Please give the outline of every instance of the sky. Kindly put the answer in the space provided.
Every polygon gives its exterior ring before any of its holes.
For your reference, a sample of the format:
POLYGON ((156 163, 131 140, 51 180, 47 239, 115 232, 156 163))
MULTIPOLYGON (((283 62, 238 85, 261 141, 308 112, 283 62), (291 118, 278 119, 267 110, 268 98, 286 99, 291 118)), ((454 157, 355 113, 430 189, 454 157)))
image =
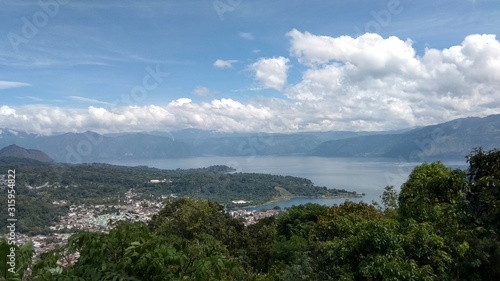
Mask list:
POLYGON ((382 131, 429 125, 469 116, 483 116, 500 113, 500 3, 496 0, 272 0, 135 0, 1 0, 0 5, 0 127, 47 135, 57 132, 83 132, 89 130, 101 133, 150 131, 170 131, 191 128, 229 132, 264 132, 287 133, 310 131, 382 131))

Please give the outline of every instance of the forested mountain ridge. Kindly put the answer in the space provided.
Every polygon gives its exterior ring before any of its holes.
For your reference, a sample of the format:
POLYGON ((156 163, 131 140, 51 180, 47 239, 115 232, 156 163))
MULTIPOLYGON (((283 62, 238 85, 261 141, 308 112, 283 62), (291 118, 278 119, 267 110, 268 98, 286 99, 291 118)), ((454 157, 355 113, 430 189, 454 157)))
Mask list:
POLYGON ((39 150, 31 149, 25 149, 16 145, 11 145, 0 149, 0 158, 8 157, 11 158, 19 158, 30 159, 41 162, 48 163, 53 163, 54 161, 48 155, 43 152, 39 150))
POLYGON ((333 140, 324 142, 319 145, 312 151, 312 155, 328 157, 378 157, 401 158, 411 162, 420 162, 428 160, 446 159, 448 158, 463 159, 463 155, 467 154, 471 147, 481 147, 484 149, 492 149, 499 146, 500 142, 500 115, 492 115, 482 118, 473 117, 458 119, 444 123, 415 129, 404 133, 366 136, 349 138, 340 140, 333 140))

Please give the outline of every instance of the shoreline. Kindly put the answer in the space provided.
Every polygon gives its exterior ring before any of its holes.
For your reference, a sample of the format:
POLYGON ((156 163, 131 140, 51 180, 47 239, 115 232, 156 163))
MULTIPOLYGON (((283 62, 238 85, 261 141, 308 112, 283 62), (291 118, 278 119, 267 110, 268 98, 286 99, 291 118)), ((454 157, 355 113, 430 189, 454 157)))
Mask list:
POLYGON ((301 196, 282 196, 276 197, 272 199, 261 204, 242 207, 245 209, 252 208, 256 208, 260 206, 262 206, 288 201, 294 199, 342 199, 357 198, 361 198, 365 196, 362 194, 338 194, 340 195, 322 196, 317 197, 301 196))

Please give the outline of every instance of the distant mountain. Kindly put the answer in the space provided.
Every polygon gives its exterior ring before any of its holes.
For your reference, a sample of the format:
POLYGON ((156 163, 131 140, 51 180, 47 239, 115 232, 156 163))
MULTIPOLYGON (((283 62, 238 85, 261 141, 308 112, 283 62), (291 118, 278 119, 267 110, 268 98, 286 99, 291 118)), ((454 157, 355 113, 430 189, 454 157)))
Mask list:
POLYGON ((491 148, 500 147, 500 114, 481 118, 474 117, 459 119, 436 125, 395 131, 375 132, 352 132, 348 131, 316 132, 305 132, 286 134, 252 133, 232 133, 193 129, 168 132, 101 134, 89 131, 82 133, 61 133, 48 136, 36 135, 5 128, 0 130, 0 147, 15 144, 26 148, 42 150, 57 162, 79 163, 84 162, 107 162, 112 160, 169 159, 202 156, 244 156, 267 155, 279 156, 300 155, 311 155, 325 157, 380 157, 403 158, 411 162, 420 162, 430 159, 458 158, 462 159, 475 147, 491 148))
POLYGON ((440 159, 463 158, 470 153, 473 148, 480 147, 487 149, 500 148, 500 115, 491 115, 483 118, 473 117, 458 119, 440 124, 428 126, 397 134, 387 134, 356 137, 339 140, 333 140, 324 142, 319 145, 312 151, 312 155, 327 157, 379 157, 402 158, 410 162, 419 162, 429 160, 440 159))
POLYGON ((36 134, 32 134, 20 131, 7 128, 0 128, 0 147, 4 147, 9 145, 12 144, 16 144, 23 147, 31 147, 32 142, 37 138, 40 136, 36 134))
POLYGON ((124 133, 103 135, 89 131, 82 133, 60 133, 49 136, 43 136, 24 133, 9 129, 1 129, 6 132, 3 138, 0 134, 0 147, 14 144, 44 151, 58 162, 80 163, 85 162, 106 162, 111 160, 136 159, 150 159, 159 158, 166 159, 199 156, 242 156, 265 155, 307 155, 318 145, 324 141, 368 134, 378 134, 373 132, 312 132, 289 134, 246 133, 232 133, 192 129, 170 132, 124 133))
POLYGON ((45 163, 52 163, 55 161, 48 156, 48 155, 43 152, 39 150, 31 149, 26 149, 16 145, 10 145, 0 150, 0 158, 14 158, 29 159, 34 160, 45 163))
POLYGON ((97 133, 88 131, 84 133, 68 133, 60 135, 43 137, 32 144, 32 147, 44 150, 55 159, 60 162, 78 163, 85 162, 105 162, 109 160, 132 159, 171 158, 188 157, 192 156, 193 147, 181 141, 176 141, 170 138, 140 133, 131 133, 113 137, 111 136, 104 136, 97 133))

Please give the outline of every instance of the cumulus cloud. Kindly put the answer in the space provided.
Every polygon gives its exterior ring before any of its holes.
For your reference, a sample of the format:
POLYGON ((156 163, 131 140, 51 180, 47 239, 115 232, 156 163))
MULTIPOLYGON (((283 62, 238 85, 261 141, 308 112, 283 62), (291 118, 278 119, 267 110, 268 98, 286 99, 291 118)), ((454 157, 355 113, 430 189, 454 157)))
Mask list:
POLYGON ((264 88, 271 88, 276 90, 281 91, 287 82, 287 78, 289 66, 289 58, 280 57, 266 58, 262 58, 257 61, 249 66, 249 69, 254 72, 255 78, 264 88))
POLYGON ((0 90, 11 88, 15 88, 22 87, 31 86, 31 84, 27 83, 11 81, 4 81, 0 80, 0 90))
POLYGON ((16 110, 8 106, 1 106, 0 109, 0 116, 14 116, 14 118, 17 114, 16 115, 16 110))
MULTIPOLYGON (((500 113, 500 43, 494 35, 469 35, 460 44, 443 49, 428 48, 418 56, 410 40, 393 37, 384 38, 375 34, 365 34, 355 38, 346 36, 335 37, 321 36, 293 30, 288 33, 291 58, 304 66, 301 79, 293 83, 287 82, 290 60, 284 57, 262 58, 249 66, 257 81, 264 87, 283 91, 284 98, 258 98, 244 102, 229 98, 215 99, 208 102, 195 102, 188 98, 180 98, 163 105, 108 107, 104 105, 92 106, 86 109, 74 109, 51 106, 0 106, 0 125, 33 132, 46 133, 57 131, 82 131, 91 130, 103 133, 128 131, 173 130, 193 127, 203 129, 250 132, 285 132, 327 130, 385 130, 432 124, 468 116, 482 116, 500 113)), ((203 94, 210 90, 200 86, 194 89, 193 93, 203 94)))
POLYGON ((254 40, 255 38, 255 37, 252 33, 248 32, 240 32, 239 35, 240 38, 247 40, 254 40))
POLYGON ((213 66, 217 68, 230 68, 234 65, 232 64, 237 62, 237 60, 226 60, 218 59, 214 62, 213 66))
POLYGON ((356 38, 345 36, 336 37, 320 36, 309 33, 292 30, 287 34, 290 39, 290 54, 308 69, 304 71, 301 81, 286 89, 285 94, 290 99, 311 104, 328 105, 331 112, 337 112, 343 120, 354 119, 367 122, 374 122, 386 120, 386 126, 395 121, 408 126, 434 123, 465 116, 498 113, 498 109, 488 105, 500 98, 500 42, 492 35, 470 35, 460 45, 441 50, 427 48, 422 56, 417 56, 411 40, 403 40, 396 37, 384 38, 376 34, 365 34, 356 38))

